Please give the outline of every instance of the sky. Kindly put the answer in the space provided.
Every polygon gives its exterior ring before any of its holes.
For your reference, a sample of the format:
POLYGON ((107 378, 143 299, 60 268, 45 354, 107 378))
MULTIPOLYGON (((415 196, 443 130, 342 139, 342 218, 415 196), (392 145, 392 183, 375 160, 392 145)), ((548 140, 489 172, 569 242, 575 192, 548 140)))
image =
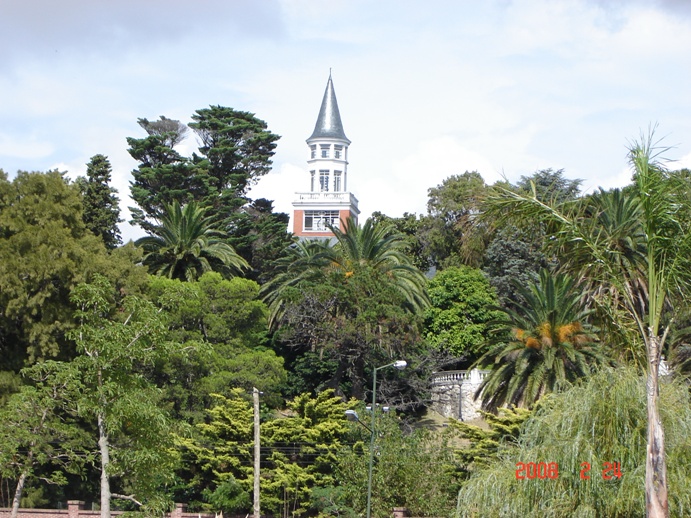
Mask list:
MULTIPOLYGON (((271 199, 278 210, 291 213, 294 193, 309 190, 307 138, 314 128, 330 69, 346 134, 352 142, 349 151, 349 189, 360 199, 361 221, 376 210, 391 216, 426 212, 427 191, 452 175, 477 170, 489 184, 503 177, 513 181, 543 168, 564 169, 565 177, 582 179, 584 190, 625 185, 632 176, 627 163, 627 147, 654 128, 672 168, 691 166, 691 2, 684 0, 368 0, 60 0, 4 0, 0 7, 0 167, 12 177, 20 170, 39 171, 59 169, 72 178, 85 174, 88 159, 99 152, 109 157, 125 220, 129 218, 129 182, 136 163, 127 152, 126 137, 145 137, 137 118, 157 119, 161 115, 188 123, 194 111, 216 104, 254 113, 280 136, 271 173, 262 178, 249 195, 271 199)), ((121 227, 124 239, 141 237, 142 231, 125 223, 121 227)), ((198 146, 193 134, 178 149, 189 155, 198 146)))

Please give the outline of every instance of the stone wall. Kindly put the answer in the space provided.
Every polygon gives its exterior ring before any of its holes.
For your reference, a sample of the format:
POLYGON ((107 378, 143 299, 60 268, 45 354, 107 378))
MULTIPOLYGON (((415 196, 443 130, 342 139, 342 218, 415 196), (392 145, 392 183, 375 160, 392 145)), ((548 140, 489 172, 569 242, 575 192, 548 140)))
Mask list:
POLYGON ((488 371, 474 369, 469 371, 447 371, 434 373, 432 381, 432 408, 444 417, 449 417, 465 421, 481 418, 480 409, 480 401, 474 399, 475 393, 488 371))

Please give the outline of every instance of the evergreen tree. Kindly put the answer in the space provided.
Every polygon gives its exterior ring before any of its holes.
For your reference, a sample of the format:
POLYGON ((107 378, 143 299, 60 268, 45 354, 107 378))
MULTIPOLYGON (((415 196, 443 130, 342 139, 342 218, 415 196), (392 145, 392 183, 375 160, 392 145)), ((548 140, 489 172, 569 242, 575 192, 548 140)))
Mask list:
POLYGON ((118 294, 137 294, 146 279, 145 269, 135 264, 140 260, 133 246, 124 246, 107 253, 102 241, 86 229, 82 216, 82 201, 76 185, 68 183, 60 172, 35 173, 19 172, 12 181, 0 170, 0 370, 18 371, 24 366, 49 357, 72 358, 74 349, 65 339, 65 332, 74 327, 73 306, 69 300, 69 290, 98 271, 112 281, 118 294))
POLYGON ((491 230, 486 221, 482 221, 477 218, 481 210, 483 201, 488 192, 488 188, 479 172, 467 172, 449 177, 436 187, 429 189, 428 215, 422 219, 418 235, 432 263, 438 268, 453 265, 461 265, 480 266, 485 248, 491 235, 491 230))
POLYGON ((140 164, 132 173, 133 181, 130 185, 130 196, 139 207, 129 207, 133 217, 132 223, 137 225, 150 232, 155 226, 152 220, 159 220, 164 214, 166 205, 176 202, 182 205, 194 200, 198 200, 203 196, 194 174, 194 169, 189 160, 174 150, 175 146, 184 140, 189 128, 180 122, 162 116, 161 120, 151 122, 146 119, 138 119, 138 124, 148 133, 148 137, 142 139, 126 138, 129 145, 128 153, 140 164))
POLYGON ((425 312, 425 336, 432 346, 449 352, 456 356, 463 356, 471 362, 483 353, 493 332, 498 331, 496 322, 503 314, 496 309, 498 299, 488 280, 479 269, 464 266, 462 267, 451 267, 437 273, 429 283, 428 293, 431 302, 429 307, 425 312))
POLYGON ((270 170, 276 142, 280 137, 267 129, 267 124, 250 113, 219 106, 212 106, 206 109, 197 110, 190 125, 201 142, 198 152, 189 157, 182 156, 173 148, 185 138, 188 127, 178 121, 161 117, 159 121, 138 120, 139 125, 150 135, 143 139, 128 138, 129 152, 140 164, 132 173, 131 195, 139 207, 130 209, 133 215, 133 221, 152 234, 156 226, 155 221, 165 216, 165 206, 175 203, 185 205, 194 201, 204 208, 214 227, 228 235, 223 239, 238 252, 254 269, 248 276, 266 282, 271 276, 274 261, 283 256, 292 238, 287 232, 288 215, 274 212, 269 200, 251 200, 247 195, 248 189, 270 170))
POLYGON ((119 202, 116 189, 109 186, 112 171, 110 162, 104 155, 98 154, 92 157, 87 165, 86 179, 81 177, 78 181, 82 194, 83 211, 82 216, 85 224, 95 235, 100 236, 108 249, 114 249, 122 243, 118 223, 123 221, 120 217, 119 202))

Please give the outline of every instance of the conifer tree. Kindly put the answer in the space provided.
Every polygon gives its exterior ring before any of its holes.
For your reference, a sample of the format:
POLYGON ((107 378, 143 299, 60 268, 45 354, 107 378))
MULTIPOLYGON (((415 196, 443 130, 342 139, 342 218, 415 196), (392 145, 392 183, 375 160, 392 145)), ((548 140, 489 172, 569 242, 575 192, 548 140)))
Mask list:
POLYGON ((92 157, 87 165, 87 176, 78 180, 83 197, 83 220, 89 230, 101 237, 107 248, 112 249, 122 244, 118 223, 124 220, 120 219, 119 201, 116 189, 110 186, 112 169, 108 158, 100 153, 92 157))

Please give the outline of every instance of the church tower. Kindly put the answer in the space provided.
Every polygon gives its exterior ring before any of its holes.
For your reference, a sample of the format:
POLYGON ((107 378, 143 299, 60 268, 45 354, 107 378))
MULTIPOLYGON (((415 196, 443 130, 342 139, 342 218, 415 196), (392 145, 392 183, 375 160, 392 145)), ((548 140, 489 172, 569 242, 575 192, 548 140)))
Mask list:
POLYGON ((334 235, 325 225, 329 224, 344 231, 345 222, 351 217, 355 222, 359 213, 357 198, 348 191, 348 147, 351 142, 344 133, 332 80, 330 74, 313 134, 307 139, 310 154, 307 162, 310 176, 309 192, 298 192, 293 203, 294 210, 293 219, 293 233, 301 238, 322 237, 330 237, 334 235))

